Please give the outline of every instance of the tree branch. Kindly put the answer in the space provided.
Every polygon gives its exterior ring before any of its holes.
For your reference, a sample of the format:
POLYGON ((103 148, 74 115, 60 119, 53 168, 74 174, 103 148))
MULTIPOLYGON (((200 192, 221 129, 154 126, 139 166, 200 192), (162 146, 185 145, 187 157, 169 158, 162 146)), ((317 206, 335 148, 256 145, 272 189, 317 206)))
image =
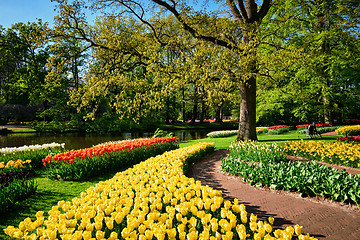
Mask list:
POLYGON ((164 7, 172 13, 180 23, 184 29, 190 33, 193 37, 214 43, 214 44, 225 47, 230 49, 237 48, 237 46, 230 42, 225 41, 214 37, 212 36, 207 36, 203 35, 198 32, 194 28, 187 24, 178 11, 174 7, 170 5, 166 2, 162 0, 151 0, 154 2, 159 5, 164 7))
POLYGON ((239 10, 236 6, 235 2, 233 1, 235 0, 226 0, 228 7, 229 5, 230 10, 232 13, 234 17, 239 23, 243 23, 244 21, 244 19, 239 10))
POLYGON ((264 0, 262 5, 256 17, 256 21, 259 23, 261 23, 262 19, 265 17, 269 10, 272 4, 272 0, 264 0))

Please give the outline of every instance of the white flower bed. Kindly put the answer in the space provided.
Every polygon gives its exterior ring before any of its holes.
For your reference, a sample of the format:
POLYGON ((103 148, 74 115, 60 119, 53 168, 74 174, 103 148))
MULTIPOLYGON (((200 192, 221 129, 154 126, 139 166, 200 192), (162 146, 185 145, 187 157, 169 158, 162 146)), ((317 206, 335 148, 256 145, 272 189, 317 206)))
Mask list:
POLYGON ((230 136, 237 135, 238 131, 239 130, 226 130, 224 131, 214 131, 207 134, 208 137, 211 138, 217 138, 226 137, 230 136))
POLYGON ((34 151, 47 149, 56 148, 65 148, 65 143, 57 143, 53 142, 53 143, 38 145, 31 145, 27 146, 27 145, 19 147, 12 147, 0 148, 0 153, 4 155, 13 154, 19 152, 34 151))

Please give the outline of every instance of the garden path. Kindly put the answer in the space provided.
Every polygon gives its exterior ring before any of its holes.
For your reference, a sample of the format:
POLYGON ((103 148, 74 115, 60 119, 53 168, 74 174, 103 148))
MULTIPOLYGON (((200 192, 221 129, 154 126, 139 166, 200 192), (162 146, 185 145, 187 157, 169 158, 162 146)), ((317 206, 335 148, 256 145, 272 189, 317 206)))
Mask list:
POLYGON ((226 157, 228 152, 225 150, 217 150, 194 165, 190 174, 195 180, 200 180, 203 185, 208 185, 218 190, 222 190, 223 194, 226 199, 232 200, 237 197, 241 203, 245 203, 248 213, 258 214, 258 219, 266 220, 270 216, 275 217, 274 227, 279 228, 284 228, 289 225, 294 225, 298 224, 303 226, 303 232, 320 239, 336 240, 334 239, 351 240, 360 239, 360 211, 358 207, 333 202, 333 201, 315 198, 301 198, 298 194, 255 187, 243 182, 240 178, 222 172, 220 167, 221 163, 221 158, 226 157))

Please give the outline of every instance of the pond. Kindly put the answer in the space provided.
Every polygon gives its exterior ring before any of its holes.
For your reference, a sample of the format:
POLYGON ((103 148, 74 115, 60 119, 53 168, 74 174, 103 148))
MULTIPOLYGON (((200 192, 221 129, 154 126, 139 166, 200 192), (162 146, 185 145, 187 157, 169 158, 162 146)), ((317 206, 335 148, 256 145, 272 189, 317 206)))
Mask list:
MULTIPOLYGON (((65 143, 66 150, 87 148, 97 144, 106 142, 110 141, 114 141, 144 137, 149 137, 153 136, 153 132, 124 132, 119 134, 111 134, 105 135, 87 134, 89 135, 71 133, 65 134, 28 134, 30 133, 22 134, 16 134, 0 135, 0 148, 5 147, 17 147, 26 145, 30 145, 50 143, 54 142, 61 143, 65 143)), ((201 130, 203 131, 195 130, 188 130, 186 131, 172 131, 177 138, 179 138, 179 141, 184 141, 196 139, 205 138, 207 133, 211 130, 201 130)))

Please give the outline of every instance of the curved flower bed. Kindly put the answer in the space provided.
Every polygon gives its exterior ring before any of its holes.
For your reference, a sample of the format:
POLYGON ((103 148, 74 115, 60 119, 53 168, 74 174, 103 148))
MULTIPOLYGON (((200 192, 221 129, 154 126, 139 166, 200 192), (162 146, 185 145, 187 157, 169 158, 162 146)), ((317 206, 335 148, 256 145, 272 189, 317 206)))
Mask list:
POLYGON ((82 193, 80 198, 75 198, 70 202, 61 201, 49 211, 49 217, 45 218, 40 210, 36 215, 36 221, 28 218, 21 222, 18 227, 8 226, 5 230, 6 234, 14 238, 21 238, 25 236, 34 239, 96 239, 178 239, 268 239, 272 236, 276 239, 285 238, 290 239, 294 233, 298 234, 300 239, 315 239, 301 234, 301 226, 289 227, 284 230, 274 230, 272 226, 274 219, 269 217, 269 221, 257 221, 257 217, 251 213, 249 217, 244 205, 239 203, 237 199, 232 203, 222 197, 222 193, 207 186, 202 186, 200 182, 187 177, 183 173, 183 164, 187 161, 197 159, 213 149, 213 144, 205 143, 200 143, 189 147, 171 151, 145 161, 125 171, 117 173, 112 179, 102 182, 82 193))
POLYGON ((162 138, 140 139, 106 145, 71 151, 54 155, 50 155, 43 159, 44 166, 48 168, 48 177, 51 179, 75 180, 82 181, 112 171, 118 171, 124 168, 140 162, 146 160, 147 158, 161 154, 166 151, 178 148, 178 145, 176 144, 177 138, 172 137, 162 138))
POLYGON ((299 192, 303 196, 319 196, 329 198, 340 202, 360 204, 360 185, 358 184, 360 180, 360 174, 352 175, 344 171, 339 173, 337 169, 319 164, 314 161, 308 161, 304 162, 296 161, 288 161, 283 151, 275 144, 258 143, 249 141, 247 142, 241 142, 232 144, 230 155, 226 159, 222 159, 221 169, 235 175, 243 177, 245 181, 252 185, 268 186, 275 189, 299 192))
POLYGON ((360 144, 352 144, 341 142, 310 141, 302 141, 290 141, 285 143, 281 146, 286 153, 290 155, 303 157, 307 158, 321 161, 329 163, 347 166, 358 168, 360 168, 360 144))

